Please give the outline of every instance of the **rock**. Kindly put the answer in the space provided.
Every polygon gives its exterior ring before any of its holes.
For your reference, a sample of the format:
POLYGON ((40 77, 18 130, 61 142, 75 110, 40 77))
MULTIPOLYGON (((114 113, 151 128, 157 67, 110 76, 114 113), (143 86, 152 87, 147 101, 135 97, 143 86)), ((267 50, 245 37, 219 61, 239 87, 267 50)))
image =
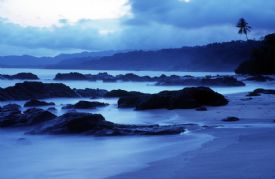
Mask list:
POLYGON ((24 82, 22 83, 18 83, 11 87, 8 87, 2 90, 2 94, 0 89, 0 96, 5 96, 9 100, 20 100, 39 99, 48 98, 69 97, 79 97, 71 88, 63 84, 59 83, 52 83, 32 82, 24 82))
POLYGON ((26 102, 24 105, 24 107, 29 107, 44 106, 53 106, 56 104, 52 102, 47 103, 49 102, 40 101, 35 99, 31 99, 31 100, 26 102))
POLYGON ((89 80, 89 78, 87 77, 88 76, 80 73, 74 72, 70 72, 72 73, 60 73, 56 74, 55 78, 53 79, 56 80, 89 80))
POLYGON ((241 63, 235 71, 238 74, 262 75, 270 75, 275 74, 275 59, 274 61, 275 55, 275 33, 269 35, 267 35, 261 43, 261 46, 254 50, 253 51, 249 60, 242 63, 241 63))
POLYGON ((99 114, 81 113, 71 112, 73 113, 68 113, 48 122, 45 125, 38 127, 30 132, 30 134, 81 134, 101 136, 127 135, 167 135, 178 134, 184 131, 184 127, 179 125, 177 126, 170 126, 148 125, 121 125, 106 121, 103 116, 99 114))
POLYGON ((248 81, 252 81, 263 82, 275 80, 272 78, 267 76, 259 75, 254 75, 256 76, 249 77, 244 80, 248 81))
POLYGON ((200 77, 184 76, 186 77, 172 76, 170 77, 162 77, 156 84, 156 85, 165 86, 235 86, 245 86, 245 83, 242 82, 231 76, 217 76, 211 77, 213 76, 200 77))
POLYGON ((11 75, 0 75, 0 78, 5 79, 16 80, 14 79, 25 80, 39 80, 38 76, 34 74, 30 73, 17 73, 19 74, 11 75))
POLYGON ((207 108, 203 106, 201 107, 196 108, 196 111, 207 111, 207 108))
POLYGON ((221 121, 228 122, 235 122, 241 120, 239 118, 235 117, 228 117, 224 119, 221 121))
POLYGON ((94 89, 83 89, 85 90, 79 89, 72 89, 69 87, 61 83, 53 83, 31 82, 24 82, 22 83, 16 83, 15 86, 4 88, 0 88, 0 100, 25 100, 36 99, 57 98, 66 98, 87 97, 103 97, 107 92, 106 90, 94 89))
POLYGON ((79 96, 84 97, 96 98, 99 97, 104 97, 107 92, 108 92, 107 90, 99 89, 91 89, 85 88, 87 89, 74 89, 74 90, 79 96))
POLYGON ((24 123, 21 125, 28 126, 43 123, 43 122, 52 120, 52 119, 56 118, 56 116, 50 112, 46 110, 34 108, 30 109, 29 109, 25 111, 24 111, 23 115, 23 119, 25 119, 21 122, 24 123))
POLYGON ((27 110, 23 113, 22 114, 18 105, 6 105, 8 106, 4 106, 0 112, 0 127, 24 127, 33 125, 41 123, 52 119, 56 117, 56 116, 49 112, 41 109, 35 109, 35 108, 27 110))
POLYGON ((134 107, 138 110, 159 109, 186 109, 197 108, 203 106, 222 106, 228 104, 227 99, 222 95, 206 87, 198 87, 196 88, 186 88, 182 90, 176 91, 163 91, 159 93, 150 95, 149 94, 137 96, 121 97, 118 102, 118 107, 134 107))
POLYGON ((18 105, 16 104, 9 104, 4 106, 3 106, 0 111, 0 127, 7 127, 15 124, 17 120, 21 117, 21 112, 20 108, 22 108, 18 105))
POLYGON ((128 96, 135 96, 144 95, 144 93, 132 91, 130 92, 124 90, 118 89, 120 90, 114 90, 107 92, 104 96, 104 97, 111 98, 125 97, 128 96))
POLYGON ((249 93, 247 96, 260 96, 262 94, 266 94, 275 95, 275 90, 269 89, 258 89, 254 90, 254 91, 249 93))
POLYGON ((63 107, 63 109, 95 109, 97 107, 103 107, 109 105, 105 103, 98 102, 92 101, 94 102, 86 101, 78 101, 80 102, 75 103, 77 104, 71 105, 70 104, 63 107))

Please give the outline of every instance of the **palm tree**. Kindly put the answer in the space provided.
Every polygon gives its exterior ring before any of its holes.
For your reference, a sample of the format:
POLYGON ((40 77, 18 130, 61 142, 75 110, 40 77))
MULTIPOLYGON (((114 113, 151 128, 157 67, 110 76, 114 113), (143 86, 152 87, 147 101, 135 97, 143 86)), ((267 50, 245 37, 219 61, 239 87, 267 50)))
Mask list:
POLYGON ((250 26, 249 25, 244 18, 240 18, 239 22, 237 24, 238 29, 239 27, 239 32, 237 33, 241 34, 245 34, 246 36, 247 41, 248 39, 248 33, 251 31, 252 27, 250 26))

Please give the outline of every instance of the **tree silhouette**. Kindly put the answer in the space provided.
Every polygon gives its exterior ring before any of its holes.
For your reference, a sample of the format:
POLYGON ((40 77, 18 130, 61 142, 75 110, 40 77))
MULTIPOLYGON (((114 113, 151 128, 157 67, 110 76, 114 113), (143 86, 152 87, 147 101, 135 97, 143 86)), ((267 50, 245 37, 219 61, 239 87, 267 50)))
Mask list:
POLYGON ((239 32, 237 33, 241 34, 245 34, 246 36, 247 41, 248 39, 248 34, 251 30, 252 29, 250 25, 249 27, 249 25, 244 18, 240 18, 240 19, 237 24, 238 29, 239 27, 239 32))

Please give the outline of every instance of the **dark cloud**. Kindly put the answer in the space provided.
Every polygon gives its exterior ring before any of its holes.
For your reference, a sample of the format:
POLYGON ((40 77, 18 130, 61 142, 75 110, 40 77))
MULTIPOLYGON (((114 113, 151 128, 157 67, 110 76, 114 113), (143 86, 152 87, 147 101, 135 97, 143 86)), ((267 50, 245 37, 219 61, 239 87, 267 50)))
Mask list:
POLYGON ((54 51, 58 51, 62 52, 68 50, 98 50, 121 49, 147 49, 170 48, 179 47, 187 45, 197 45, 220 41, 226 41, 246 38, 237 34, 236 23, 240 17, 245 17, 254 29, 249 38, 258 38, 275 30, 275 4, 274 0, 207 0, 193 0, 189 3, 177 0, 130 0, 133 16, 131 19, 108 20, 94 20, 84 19, 74 24, 69 24, 66 19, 59 20, 60 26, 48 28, 24 27, 0 19, 0 53, 9 47, 11 52, 14 46, 14 53, 29 53, 35 50, 43 55, 43 51, 47 54, 54 51))

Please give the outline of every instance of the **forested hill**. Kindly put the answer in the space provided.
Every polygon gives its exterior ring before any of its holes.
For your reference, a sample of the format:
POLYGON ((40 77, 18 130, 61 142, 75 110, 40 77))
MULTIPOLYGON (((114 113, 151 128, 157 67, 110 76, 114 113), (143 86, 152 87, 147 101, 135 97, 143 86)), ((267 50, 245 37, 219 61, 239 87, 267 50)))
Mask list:
POLYGON ((233 41, 235 42, 230 42, 210 44, 205 46, 187 47, 180 48, 174 49, 166 49, 155 51, 133 51, 125 53, 114 54, 113 56, 103 57, 97 60, 88 60, 78 64, 77 68, 99 69, 104 70, 162 70, 169 71, 173 70, 188 71, 232 71, 242 62, 248 59, 250 55, 252 50, 256 48, 261 44, 257 41, 250 41, 246 42, 240 41, 233 41))

